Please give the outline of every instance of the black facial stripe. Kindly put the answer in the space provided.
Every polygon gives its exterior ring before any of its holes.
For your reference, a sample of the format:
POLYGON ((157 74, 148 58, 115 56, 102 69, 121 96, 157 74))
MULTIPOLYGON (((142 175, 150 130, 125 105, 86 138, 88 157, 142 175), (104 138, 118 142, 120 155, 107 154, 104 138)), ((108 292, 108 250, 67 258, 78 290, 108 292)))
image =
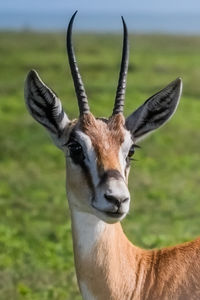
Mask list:
MULTIPOLYGON (((74 164, 79 165, 81 168, 84 174, 88 185, 92 193, 92 198, 95 198, 95 189, 89 167, 86 164, 84 160, 83 160, 78 163, 76 161, 75 162, 71 156, 71 158, 74 164)), ((73 129, 70 134, 70 136, 67 144, 68 144, 74 140, 76 140, 76 136, 75 129, 73 129)))
POLYGON ((109 178, 113 178, 117 180, 122 179, 123 179, 123 178, 119 171, 114 169, 109 169, 111 170, 106 170, 108 171, 104 172, 100 179, 99 185, 101 185, 105 183, 109 178))
POLYGON ((87 183, 87 184, 91 191, 92 195, 92 199, 96 198, 95 197, 95 188, 93 183, 92 176, 88 167, 83 160, 82 162, 78 164, 81 168, 85 176, 87 183))
POLYGON ((89 169, 85 163, 84 164, 84 160, 80 165, 85 175, 87 183, 90 188, 92 192, 92 196, 94 196, 91 198, 94 198, 95 194, 95 188, 93 183, 92 176, 89 169))

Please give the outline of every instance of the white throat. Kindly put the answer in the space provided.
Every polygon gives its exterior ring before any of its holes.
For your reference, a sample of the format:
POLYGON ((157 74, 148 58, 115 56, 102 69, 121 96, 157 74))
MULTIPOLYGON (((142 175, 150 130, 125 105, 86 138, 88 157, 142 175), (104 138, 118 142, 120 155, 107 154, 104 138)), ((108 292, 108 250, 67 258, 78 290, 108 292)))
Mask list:
MULTIPOLYGON (((71 207, 72 230, 74 253, 74 255, 76 268, 80 269, 78 261, 90 257, 92 250, 103 232, 105 228, 106 224, 95 216, 85 212, 81 212, 71 207)), ((91 294, 85 282, 78 276, 79 270, 76 270, 79 286, 83 299, 92 300, 96 300, 95 296, 91 294)))
POLYGON ((72 228, 73 238, 74 250, 78 256, 83 258, 88 255, 90 255, 91 251, 101 236, 106 226, 106 223, 102 221, 95 216, 89 213, 85 212, 81 212, 73 208, 71 209, 72 223, 72 228))

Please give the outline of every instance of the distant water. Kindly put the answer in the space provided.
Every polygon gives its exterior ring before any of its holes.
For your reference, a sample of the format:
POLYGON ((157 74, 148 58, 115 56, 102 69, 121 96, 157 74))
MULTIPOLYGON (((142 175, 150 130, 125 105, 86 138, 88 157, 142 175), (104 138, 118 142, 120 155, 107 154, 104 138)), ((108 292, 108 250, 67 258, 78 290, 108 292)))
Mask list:
MULTIPOLYGON (((129 30, 140 33, 164 33, 175 34, 200 35, 200 14, 186 14, 182 15, 172 14, 155 15, 151 14, 136 14, 130 15, 126 14, 125 17, 129 30)), ((60 31, 65 30, 70 16, 69 14, 59 13, 52 14, 46 13, 4 13, 0 12, 0 30, 18 30, 16 31, 25 30, 48 31, 60 31)), ((75 30, 82 31, 105 32, 117 32, 121 30, 121 21, 119 16, 102 14, 88 15, 79 13, 75 23, 75 30)))

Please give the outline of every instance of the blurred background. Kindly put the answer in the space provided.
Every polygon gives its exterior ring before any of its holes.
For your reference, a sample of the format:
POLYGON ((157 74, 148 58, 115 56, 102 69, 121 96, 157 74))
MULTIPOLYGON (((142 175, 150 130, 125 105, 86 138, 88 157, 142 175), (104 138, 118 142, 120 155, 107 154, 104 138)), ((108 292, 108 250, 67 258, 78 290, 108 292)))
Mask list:
POLYGON ((65 159, 62 153, 54 147, 45 131, 30 117, 24 105, 23 89, 25 76, 31 68, 35 68, 43 79, 59 96, 69 117, 73 118, 78 116, 77 104, 67 60, 65 46, 65 32, 70 17, 75 10, 79 10, 75 23, 74 43, 78 62, 88 95, 92 112, 97 116, 109 116, 112 110, 121 57, 122 33, 121 15, 125 16, 130 36, 130 59, 125 114, 128 115, 149 97, 180 75, 183 79, 184 86, 182 99, 175 115, 169 123, 140 144, 143 148, 137 151, 130 176, 129 185, 132 197, 131 211, 123 223, 123 227, 130 240, 141 247, 150 248, 172 245, 196 238, 200 233, 200 51, 200 2, 196 0, 141 1, 123 0, 98 1, 84 0, 66 1, 9 0, 0 2, 0 300, 27 299, 42 300, 51 299, 62 300, 81 299, 77 287, 73 261, 73 255, 69 213, 65 192, 65 159))

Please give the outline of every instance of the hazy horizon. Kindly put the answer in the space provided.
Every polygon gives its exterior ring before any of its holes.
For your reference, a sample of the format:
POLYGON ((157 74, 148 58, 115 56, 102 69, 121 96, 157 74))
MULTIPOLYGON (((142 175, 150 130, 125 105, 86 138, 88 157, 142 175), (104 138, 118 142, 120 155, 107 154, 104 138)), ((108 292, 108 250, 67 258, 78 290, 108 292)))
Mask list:
POLYGON ((48 13, 53 12, 72 12, 78 9, 82 13, 96 13, 94 12, 103 13, 117 13, 121 14, 128 13, 159 13, 163 14, 168 13, 195 13, 200 12, 200 0, 169 0, 165 2, 164 1, 156 0, 147 1, 145 0, 136 1, 130 0, 118 0, 116 3, 116 0, 102 0, 98 2, 94 2, 93 0, 76 0, 72 1, 62 0, 57 1, 41 0, 43 1, 35 0, 14 0, 0 1, 0 12, 44 12, 48 13))
POLYGON ((62 0, 55 1, 43 0, 29 0, 8 0, 0 2, 0 30, 23 30, 54 31, 65 30, 67 22, 72 14, 75 10, 79 10, 74 27, 75 30, 84 31, 121 31, 121 24, 120 15, 124 16, 128 25, 129 31, 149 33, 156 32, 160 33, 181 34, 200 34, 200 1, 198 0, 169 0, 166 3, 159 0, 152 0, 148 2, 145 0, 136 1, 130 0, 118 0, 117 2, 113 0, 103 0, 100 2, 95 2, 91 0, 76 0, 72 1, 62 0))
MULTIPOLYGON (((124 16, 130 32, 139 33, 158 33, 192 35, 200 35, 200 14, 164 14, 166 15, 151 13, 126 13, 124 16)), ((65 31, 70 17, 72 13, 68 12, 69 13, 61 12, 63 13, 53 12, 49 13, 45 12, 32 13, 28 12, 17 12, 1 13, 0 11, 0 30, 15 30, 19 31, 23 30, 46 31, 65 31)), ((120 15, 115 13, 111 14, 107 13, 99 13, 78 13, 74 26, 74 31, 85 32, 121 32, 122 28, 120 15)))

